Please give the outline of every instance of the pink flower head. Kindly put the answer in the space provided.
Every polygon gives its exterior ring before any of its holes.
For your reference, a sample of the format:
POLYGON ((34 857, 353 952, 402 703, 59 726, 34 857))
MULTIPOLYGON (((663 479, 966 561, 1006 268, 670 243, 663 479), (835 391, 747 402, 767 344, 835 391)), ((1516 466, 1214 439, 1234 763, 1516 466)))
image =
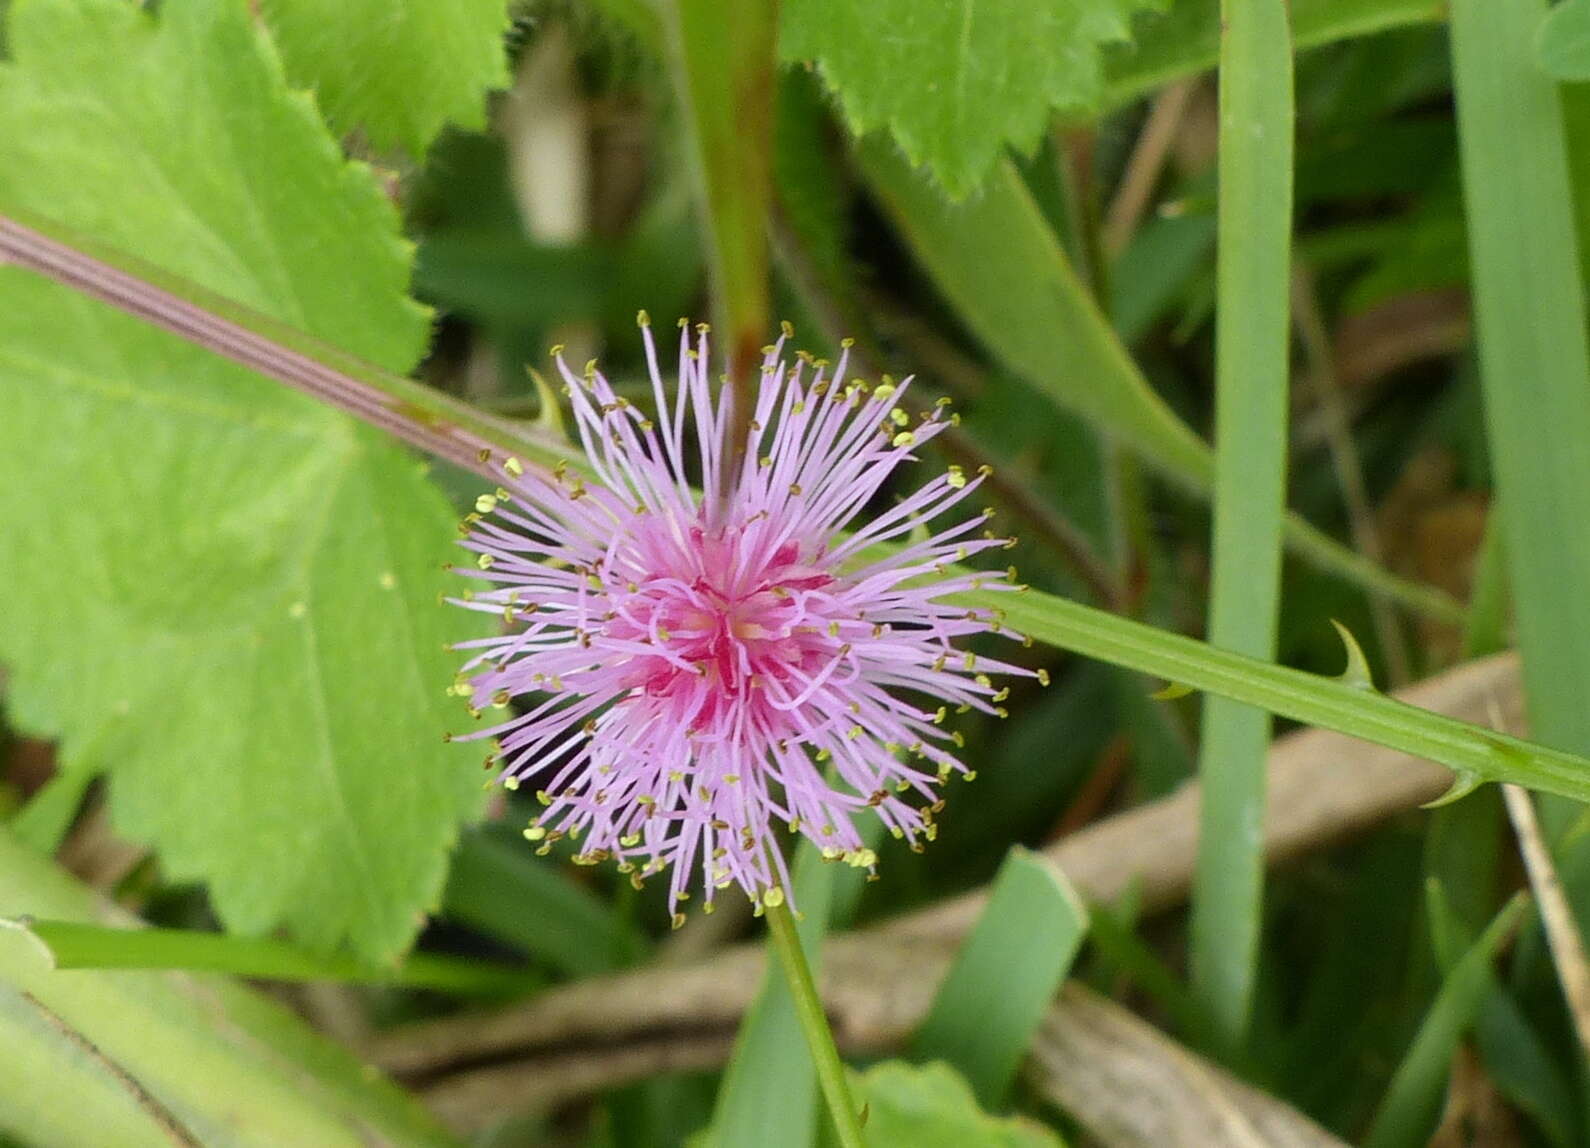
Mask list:
POLYGON ((456 688, 478 711, 522 698, 523 713, 470 736, 498 738, 504 784, 534 779, 544 809, 524 834, 546 847, 563 836, 580 841, 583 864, 616 857, 635 882, 671 866, 670 911, 675 911, 696 866, 703 870, 707 911, 716 891, 737 882, 756 903, 776 903, 788 885, 787 865, 770 826, 777 820, 812 840, 827 857, 870 869, 875 863, 851 819, 869 807, 897 837, 933 839, 938 785, 964 767, 948 748, 962 741, 940 725, 952 708, 1004 714, 989 672, 1030 672, 954 648, 955 639, 1000 628, 997 617, 951 600, 965 590, 1012 586, 1007 575, 953 571, 950 564, 1009 541, 980 530, 987 512, 929 534, 924 525, 970 495, 982 481, 953 466, 870 520, 861 517, 899 465, 947 425, 938 406, 913 420, 899 405, 910 383, 870 385, 847 377, 844 353, 832 370, 803 354, 789 367, 782 358, 785 339, 766 349, 744 453, 724 449, 734 423, 731 390, 709 388, 707 330, 681 325, 677 392, 666 395, 645 313, 641 319, 657 414, 654 421, 617 393, 593 365, 578 376, 557 356, 588 462, 590 480, 562 467, 549 475, 503 460, 503 489, 479 499, 463 545, 479 555, 471 575, 491 585, 458 602, 514 623, 503 635, 462 644, 473 651, 456 688), (687 450, 687 424, 694 424, 697 450, 687 450))

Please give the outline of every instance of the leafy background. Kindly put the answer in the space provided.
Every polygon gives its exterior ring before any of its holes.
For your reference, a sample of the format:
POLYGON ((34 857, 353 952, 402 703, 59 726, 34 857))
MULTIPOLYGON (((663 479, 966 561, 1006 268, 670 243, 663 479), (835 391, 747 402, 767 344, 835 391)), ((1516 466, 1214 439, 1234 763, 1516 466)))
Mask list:
MULTIPOLYGON (((868 371, 918 372, 965 415, 940 462, 997 463, 996 507, 1022 540, 1014 559, 1032 585, 1177 633, 1206 634, 1212 513, 1233 485, 1213 450, 1217 344, 1246 305, 1292 303, 1264 332, 1289 367, 1245 380, 1286 407, 1286 473, 1241 439, 1217 444, 1227 466, 1253 465, 1287 490, 1276 660, 1327 675, 1341 670, 1340 620, 1383 687, 1441 674, 1513 641, 1511 585, 1534 735, 1585 752, 1590 412, 1578 233, 1590 199, 1585 0, 1506 9, 1397 0, 1296 0, 1289 9, 1296 54, 1291 281, 1232 295, 1216 277, 1217 158, 1274 156, 1219 124, 1214 77, 1220 22, 1213 0, 910 4, 799 0, 727 23, 693 2, 331 4, 315 0, 0 0, 0 211, 54 224, 482 408, 558 433, 555 399, 527 371, 554 341, 600 357, 622 388, 641 380, 633 313, 756 315, 760 289, 818 353, 850 334, 868 371), (770 274, 720 296, 729 217, 751 219, 745 249, 772 251, 770 274), (766 157, 768 185, 712 182, 750 155, 766 157), (726 108, 743 133, 724 154, 705 125, 726 108), (762 89, 770 109, 699 106, 762 89)), ((0 266, 0 916, 152 923, 150 964, 266 977, 268 993, 222 975, 129 971, 129 945, 63 931, 0 931, 0 1038, 18 1070, 0 1082, 0 1133, 23 1143, 492 1143, 813 1145, 825 1135, 803 1048, 776 985, 767 985, 729 1057, 727 1031, 550 1092, 561 1057, 642 1046, 623 1026, 733 1024, 688 994, 690 969, 743 1002, 758 974, 727 945, 759 934, 741 913, 671 932, 660 904, 613 879, 522 848, 514 803, 482 790, 478 752, 442 740, 470 719, 444 693, 470 619, 440 607, 456 518, 479 486, 336 412, 19 269, 0 266)), ((1200 706, 1131 671, 1033 649, 1055 686, 1016 692, 1009 724, 964 726, 978 783, 952 795, 939 846, 919 856, 883 843, 880 883, 803 866, 807 941, 993 887, 963 946, 899 963, 875 950, 868 1000, 910 1000, 908 1031, 868 1029, 855 1065, 877 1144, 1003 1145, 1217 1143, 1168 1067, 1155 1086, 1080 1077, 1083 1065, 1221 1063, 1223 1093, 1268 1144, 1581 1144, 1584 1052, 1538 919, 1508 900, 1527 881, 1500 798, 1488 788, 1438 812, 1411 813, 1424 791, 1376 807, 1400 815, 1327 850, 1354 822, 1335 793, 1340 743, 1318 766, 1327 830, 1242 913, 1259 938, 1248 996, 1188 976, 1189 918, 1151 885, 1156 843, 1116 818, 1177 793, 1198 760, 1200 706), (1023 850, 1122 825, 1112 888, 1023 850)), ((1553 798, 1539 812, 1575 911, 1590 912, 1590 856, 1577 805, 1553 798)), ((837 978, 858 973, 845 937, 830 939, 837 978)), ((1239 568, 1234 602, 1263 611, 1239 568)), ((1249 968, 1239 944, 1203 956, 1249 968)), ((1274 37, 1237 69, 1289 48, 1274 37)))

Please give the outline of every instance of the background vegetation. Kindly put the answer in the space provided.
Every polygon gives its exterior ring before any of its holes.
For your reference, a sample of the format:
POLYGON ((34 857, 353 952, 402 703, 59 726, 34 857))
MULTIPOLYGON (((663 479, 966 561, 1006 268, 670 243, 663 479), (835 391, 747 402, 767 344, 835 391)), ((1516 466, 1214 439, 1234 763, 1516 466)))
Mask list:
POLYGON ((913 374, 963 414, 929 462, 996 467, 989 491, 1031 592, 1010 611, 1054 685, 1016 689, 1006 723, 963 720, 975 784, 953 786, 937 845, 920 855, 880 841, 879 882, 801 858, 803 936, 826 967, 830 1020, 853 1063, 875 1145, 1589 1144, 1590 983, 1575 922, 1590 916, 1590 713, 1590 387, 1581 232, 1590 211, 1590 0, 1227 0, 784 0, 781 6, 678 1, 0 0, 0 265, 0 360, 0 918, 0 1138, 32 1146, 446 1144, 810 1148, 828 1135, 787 993, 762 977, 749 907, 671 927, 661 897, 522 842, 520 797, 482 790, 478 751, 442 740, 469 720, 446 690, 469 619, 439 606, 458 517, 481 489, 450 426, 545 460, 570 452, 556 395, 536 373, 552 343, 643 393, 635 311, 712 318, 730 355, 788 321, 816 355, 850 337, 863 375, 913 374), (48 241, 91 255, 374 388, 365 423, 255 372, 37 274, 48 241), (424 462, 380 427, 441 453, 424 462))

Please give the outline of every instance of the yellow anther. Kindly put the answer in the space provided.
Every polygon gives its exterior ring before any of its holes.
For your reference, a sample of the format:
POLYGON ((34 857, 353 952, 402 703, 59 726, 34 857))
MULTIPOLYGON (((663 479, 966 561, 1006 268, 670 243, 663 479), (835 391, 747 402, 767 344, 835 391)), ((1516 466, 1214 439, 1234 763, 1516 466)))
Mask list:
POLYGON ((477 512, 481 514, 488 514, 496 509, 498 501, 492 494, 481 494, 475 501, 475 507, 477 512))
POLYGON ((894 447, 899 447, 913 445, 916 440, 916 436, 911 431, 903 431, 893 437, 891 441, 894 447))

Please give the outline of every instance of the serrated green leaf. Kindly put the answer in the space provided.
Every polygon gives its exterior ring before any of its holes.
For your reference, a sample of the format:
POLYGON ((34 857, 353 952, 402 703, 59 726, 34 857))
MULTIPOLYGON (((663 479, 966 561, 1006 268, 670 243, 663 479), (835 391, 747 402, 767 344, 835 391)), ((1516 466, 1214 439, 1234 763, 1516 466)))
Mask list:
POLYGON ((275 37, 290 81, 313 90, 329 121, 341 132, 361 127, 379 148, 402 147, 416 155, 422 154, 447 122, 472 130, 485 127, 485 93, 510 83, 504 38, 509 23, 504 0, 291 0, 260 0, 260 11, 275 37))
MULTIPOLYGON (((344 417, 140 323, 15 270, 0 269, 0 521, 31 545, 0 550, 0 656, 13 668, 11 702, 20 725, 61 739, 68 758, 83 744, 110 744, 112 815, 123 834, 156 845, 172 878, 205 880, 227 925, 251 933, 284 925, 317 950, 348 943, 365 960, 388 960, 405 945, 439 892, 457 823, 480 808, 478 774, 440 740, 457 620, 435 606, 451 531, 449 509, 410 458, 344 417)), ((411 367, 427 337, 426 315, 404 295, 409 263, 393 211, 367 170, 346 164, 307 100, 290 93, 267 45, 241 6, 218 0, 171 0, 158 17, 114 0, 38 0, 13 11, 8 34, 14 60, 0 69, 0 204, 51 217, 394 370, 411 367)))
POLYGON ((789 0, 784 6, 780 52, 789 60, 810 60, 835 93, 856 135, 887 126, 915 166, 929 166, 950 195, 959 199, 977 186, 1006 143, 1028 151, 1038 142, 1053 109, 1094 109, 1104 92, 1099 45, 1128 39, 1130 13, 1151 6, 1141 0, 1032 0, 1028 3, 979 5, 973 0, 924 5, 910 0, 789 0))
POLYGON ((1050 1129, 1026 1118, 995 1118, 982 1112, 968 1084, 952 1069, 941 1061, 919 1067, 889 1060, 853 1077, 853 1088, 859 1102, 864 1098, 868 1115, 864 1131, 869 1148, 1041 1148, 1063 1148, 1063 1141, 1050 1129))

